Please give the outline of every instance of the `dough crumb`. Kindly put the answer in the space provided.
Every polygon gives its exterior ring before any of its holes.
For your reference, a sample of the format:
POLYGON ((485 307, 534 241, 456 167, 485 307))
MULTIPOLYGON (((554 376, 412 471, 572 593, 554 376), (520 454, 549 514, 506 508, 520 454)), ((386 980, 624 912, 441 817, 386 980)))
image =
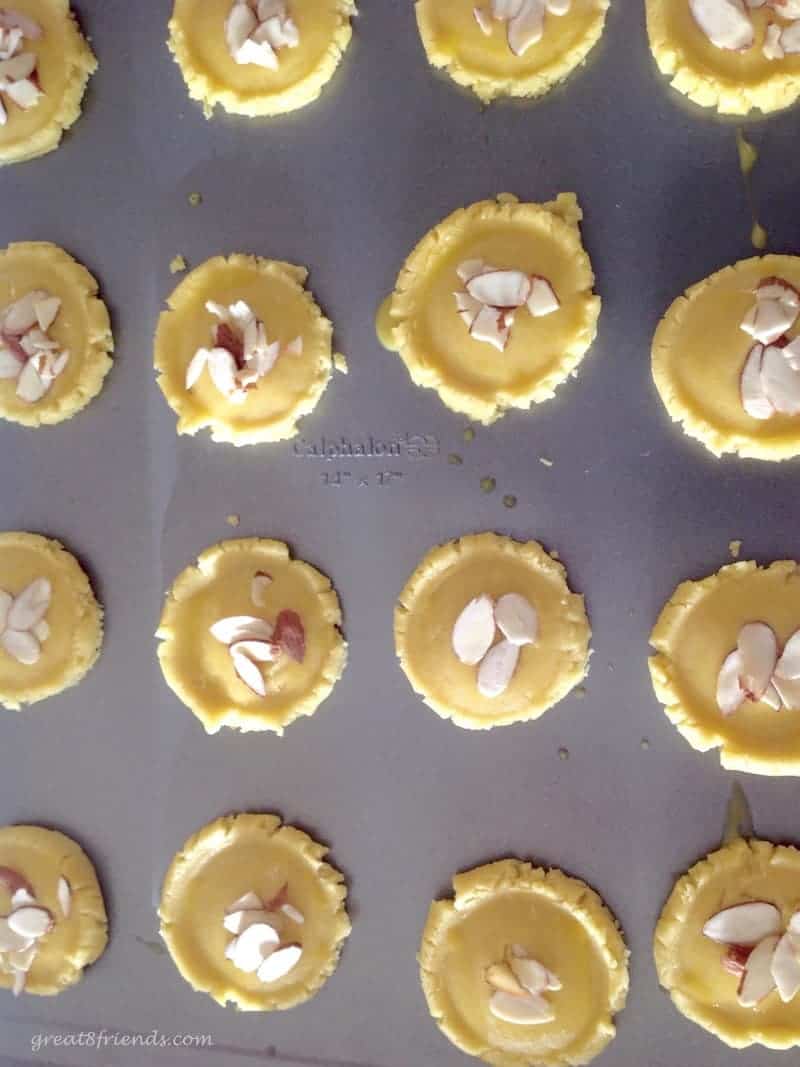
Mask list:
POLYGON ((512 509, 516 507, 518 502, 516 496, 512 494, 508 494, 504 496, 503 501, 504 506, 508 509, 512 509))
POLYGON ((470 443, 474 441, 475 437, 475 430, 471 427, 467 427, 463 433, 463 438, 465 442, 470 443))
POLYGON ((643 738, 641 741, 641 748, 646 751, 650 749, 650 742, 648 738, 643 738))
POLYGON ((186 270, 187 268, 187 264, 183 255, 178 254, 170 261, 169 268, 172 275, 176 274, 186 270))
POLYGON ((481 479, 480 485, 481 491, 487 494, 494 492, 496 488, 496 479, 493 477, 485 477, 481 479))
POLYGON ((546 467, 550 468, 554 466, 554 461, 546 457, 542 456, 543 457, 539 457, 539 462, 546 467))
POLYGON ((560 561, 560 555, 558 551, 554 549, 549 552, 551 558, 556 561, 560 561))
POLYGON ((333 365, 336 371, 344 375, 349 374, 349 367, 345 356, 339 352, 333 355, 333 365))
POLYGON ((570 758, 570 754, 569 750, 565 747, 560 747, 558 751, 559 758, 564 762, 570 758))
POLYGON ((236 514, 229 514, 226 518, 226 522, 230 527, 237 528, 240 524, 240 516, 236 514))
POLYGON ((462 456, 456 453, 450 453, 448 456, 448 463, 455 466, 462 465, 464 461, 463 460, 462 456))
POLYGON ((188 196, 188 202, 190 206, 195 207, 199 206, 202 202, 202 195, 198 192, 191 192, 188 196))
POLYGON ((734 559, 738 559, 740 555, 742 544, 742 540, 736 539, 738 540, 731 540, 728 546, 730 555, 734 559))
POLYGON ((578 699, 585 699, 587 692, 586 687, 581 685, 576 687, 573 691, 574 696, 578 699))

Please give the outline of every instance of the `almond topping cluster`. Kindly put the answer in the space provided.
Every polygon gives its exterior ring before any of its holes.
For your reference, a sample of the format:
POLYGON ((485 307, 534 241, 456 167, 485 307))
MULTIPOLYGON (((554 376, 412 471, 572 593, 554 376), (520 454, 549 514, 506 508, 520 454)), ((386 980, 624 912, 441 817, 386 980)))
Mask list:
POLYGON ((786 710, 795 711, 800 710, 800 629, 793 634, 779 653, 779 641, 771 627, 762 622, 747 623, 739 632, 737 648, 726 657, 719 672, 717 686, 717 705, 724 716, 733 715, 746 701, 765 703, 776 711, 786 710))
POLYGON ((536 275, 528 275, 519 270, 495 268, 479 259, 463 261, 457 268, 457 273, 465 288, 454 293, 457 310, 474 340, 491 344, 502 352, 509 342, 516 311, 526 306, 532 317, 543 317, 560 310, 560 301, 549 281, 536 275))
POLYGON ((489 6, 474 6, 473 11, 476 22, 486 36, 492 36, 496 23, 505 24, 508 47, 515 56, 520 57, 532 46, 541 40, 545 31, 546 15, 562 16, 568 14, 571 8, 571 0, 490 0, 489 6))
POLYGON ((703 934, 712 941, 727 946, 727 951, 721 962, 724 969, 739 980, 737 999, 742 1007, 755 1008, 776 989, 783 1003, 790 1003, 800 991, 800 911, 793 913, 785 930, 781 913, 773 904, 761 901, 753 901, 726 908, 710 918, 703 928, 703 934))
POLYGON ((259 981, 267 984, 275 982, 284 977, 296 966, 302 955, 303 947, 287 938, 288 925, 301 926, 305 923, 304 915, 288 901, 287 888, 285 884, 277 895, 266 903, 256 893, 249 891, 227 908, 223 920, 224 929, 234 935, 225 950, 225 957, 244 973, 255 973, 259 981))
POLYGON ((33 580, 16 598, 0 588, 0 644, 6 653, 22 665, 29 666, 36 664, 41 656, 41 645, 49 638, 50 628, 45 618, 50 606, 52 590, 50 581, 44 577, 33 580))
POLYGON ((236 63, 242 65, 252 64, 273 71, 279 69, 279 52, 285 48, 294 49, 300 44, 299 30, 288 13, 287 6, 284 0, 237 0, 231 8, 225 23, 225 39, 230 54, 236 63))
POLYGON ((43 34, 41 26, 28 16, 14 10, 0 8, 0 126, 6 125, 8 120, 7 103, 11 102, 22 110, 28 110, 38 103, 42 95, 37 74, 38 56, 33 52, 25 51, 25 40, 34 41, 40 39, 43 34))
POLYGON ((535 643, 538 635, 538 613, 527 599, 516 593, 502 595, 497 601, 487 595, 482 595, 469 602, 458 617, 452 631, 452 646, 456 656, 465 665, 478 667, 477 684, 480 694, 490 699, 496 698, 506 691, 517 669, 521 648, 535 643), (495 643, 499 631, 502 640, 495 643))
POLYGON ((756 341, 748 354, 739 382, 742 404, 747 414, 756 419, 764 421, 778 415, 800 415, 800 336, 790 340, 789 335, 800 317, 800 291, 781 278, 769 278, 761 282, 756 291, 756 302, 741 323, 741 329, 756 341))
MULTIPOLYGON (((209 300, 205 309, 218 320, 212 329, 213 348, 199 348, 186 369, 185 388, 191 390, 206 369, 216 389, 230 401, 237 404, 245 401, 249 392, 271 371, 281 354, 281 346, 278 342, 268 343, 264 324, 244 301, 238 301, 228 307, 209 300)), ((299 336, 284 348, 288 354, 298 356, 303 352, 303 340, 299 336)))
POLYGON ((71 355, 49 336, 49 331, 59 314, 62 301, 44 290, 33 290, 0 311, 0 380, 17 380, 16 396, 24 402, 34 404, 48 393, 57 377, 63 372, 71 355))
MULTIPOLYGON (((19 872, 7 867, 0 867, 0 886, 11 896, 11 910, 8 915, 0 916, 0 972, 11 975, 13 995, 19 996, 24 990, 28 973, 32 967, 42 939, 52 930, 55 924, 52 912, 38 904, 31 885, 19 872)), ((65 877, 60 877, 57 886, 57 900, 64 920, 70 916, 72 896, 71 888, 65 877)))
POLYGON ((489 1010, 494 1017, 502 1021, 517 1025, 537 1025, 552 1022, 556 1016, 551 1004, 544 994, 549 991, 558 991, 562 989, 562 984, 558 977, 529 955, 521 945, 512 945, 506 951, 504 960, 489 967, 484 977, 492 990, 489 1002, 489 1010))
POLYGON ((751 10, 765 8, 778 19, 770 18, 762 45, 762 53, 769 61, 781 60, 788 56, 800 54, 800 0, 689 0, 689 6, 695 21, 703 33, 713 45, 721 50, 743 52, 749 51, 756 44, 756 29, 751 16, 751 10))

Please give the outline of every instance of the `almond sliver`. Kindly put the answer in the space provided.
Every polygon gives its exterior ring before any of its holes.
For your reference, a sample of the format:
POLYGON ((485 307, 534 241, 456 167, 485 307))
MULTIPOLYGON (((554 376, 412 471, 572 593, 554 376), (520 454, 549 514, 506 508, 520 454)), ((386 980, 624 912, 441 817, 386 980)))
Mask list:
POLYGON ((493 599, 486 595, 482 595, 469 602, 459 615, 454 625, 451 640, 454 653, 463 664, 473 666, 479 663, 489 650, 494 640, 496 629, 493 599))
POLYGON ((769 685, 777 662, 777 639, 773 630, 765 622, 747 623, 740 631, 738 639, 738 651, 741 658, 741 666, 740 683, 743 690, 754 700, 761 700, 769 685))
POLYGON ((738 945, 748 947, 758 945, 765 937, 779 933, 781 926, 781 914, 775 906, 767 902, 754 901, 732 906, 717 913, 708 920, 703 928, 703 934, 711 940, 721 944, 738 945))

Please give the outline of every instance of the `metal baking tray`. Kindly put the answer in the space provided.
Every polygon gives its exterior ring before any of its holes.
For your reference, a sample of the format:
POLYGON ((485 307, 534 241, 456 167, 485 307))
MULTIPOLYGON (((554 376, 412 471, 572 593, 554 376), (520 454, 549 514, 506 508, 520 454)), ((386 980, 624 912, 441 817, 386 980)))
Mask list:
MULTIPOLYGON (((723 1067, 731 1051, 677 1014, 657 984, 651 957, 652 928, 676 876, 719 842, 733 776, 683 742, 654 699, 647 674, 648 633, 661 607, 679 580, 707 575, 726 561, 731 538, 743 540, 743 556, 765 561, 797 554, 797 465, 716 460, 669 422, 650 381, 649 346, 654 326, 671 300, 689 284, 751 252, 749 211, 737 163, 734 123, 685 104, 658 75, 647 48, 642 0, 613 0, 604 38, 582 70, 537 104, 499 103, 488 109, 426 65, 408 0, 363 0, 351 49, 319 103, 273 122, 201 116, 164 46, 171 1, 84 0, 74 5, 100 59, 80 120, 56 154, 0 172, 0 241, 48 239, 66 247, 97 274, 113 315, 118 354, 102 395, 70 423, 36 432, 0 425, 1 526, 57 535, 84 560, 107 610, 103 658, 78 688, 0 721, 0 818, 59 827, 83 843, 98 867, 111 917, 110 948, 77 987, 54 999, 0 997, 1 1062, 81 1065, 266 1062, 281 1067, 458 1067, 468 1061, 434 1027, 420 990, 415 956, 428 907, 456 871, 511 853, 563 868, 594 885, 619 917, 631 948, 631 993, 614 1041, 597 1067, 723 1067), (456 207, 504 190, 542 201, 563 190, 576 190, 585 210, 584 234, 604 302, 599 337, 577 377, 531 414, 514 413, 465 442, 466 422, 410 383, 401 361, 377 345, 372 319, 408 251, 426 230, 456 207), (439 719, 416 699, 394 658, 391 610, 407 577, 430 546, 468 532, 492 529, 558 549, 591 614, 594 652, 584 698, 572 695, 538 722, 473 735, 439 719), (224 812, 273 809, 332 845, 331 859, 348 875, 353 930, 336 973, 314 1000, 285 1014, 238 1015, 188 988, 159 947, 155 909, 168 861, 190 833, 224 812), (341 596, 351 654, 346 673, 317 714, 290 727, 284 739, 224 732, 210 739, 161 680, 153 636, 165 588, 201 549, 222 538, 254 534, 280 538, 332 577, 341 596), (335 323, 337 346, 349 357, 350 376, 337 375, 295 442, 240 449, 175 435, 174 418, 154 384, 150 345, 157 315, 174 283, 167 264, 179 252, 194 266, 213 254, 244 250, 309 265, 313 292, 335 323), (210 1034, 212 1050, 95 1048, 74 1035, 98 1032, 210 1034), (401 442, 390 459, 306 456, 322 440, 401 442), (480 479, 492 476, 498 489, 483 494, 480 479)), ((795 111, 745 125, 761 153, 754 190, 775 250, 800 247, 795 111)), ((780 839, 796 834, 794 781, 743 778, 760 834, 780 839)), ((791 1061, 755 1047, 738 1058, 750 1067, 791 1061)))

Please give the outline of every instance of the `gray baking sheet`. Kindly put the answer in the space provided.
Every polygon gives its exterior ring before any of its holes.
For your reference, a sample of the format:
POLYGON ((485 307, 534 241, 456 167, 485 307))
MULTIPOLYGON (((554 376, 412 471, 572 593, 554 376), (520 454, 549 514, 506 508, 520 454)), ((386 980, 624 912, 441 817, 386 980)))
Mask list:
MULTIPOLYGON (((0 171, 0 242, 49 239, 68 248, 98 276, 113 316, 118 356, 102 395, 73 422, 36 432, 0 425, 1 525, 59 536, 85 562, 108 613, 102 660, 79 687, 0 722, 0 822, 30 821, 58 827, 82 841, 99 869, 111 917, 110 948, 77 987, 54 999, 0 997, 0 1055, 5 1063, 211 1065, 261 1060, 283 1067, 457 1067, 467 1062, 429 1020, 414 958, 429 902, 448 891, 451 873, 511 853, 561 867, 595 886, 620 919, 631 948, 631 993, 615 1039, 597 1067, 723 1067, 731 1051, 676 1013, 656 981, 650 949, 653 926, 676 876, 719 842, 732 776, 682 741, 653 698, 646 667, 647 636, 661 606, 681 579, 706 575, 727 561, 729 540, 743 539, 743 556, 763 561, 797 555, 797 465, 714 459, 669 423, 651 383, 648 346, 658 317, 684 286, 749 253, 750 216, 736 160, 735 124, 685 104, 658 75, 647 49, 641 0, 613 0, 604 38, 583 70, 539 103, 482 106, 427 66, 407 0, 363 0, 352 47, 320 102, 291 116, 266 122, 218 116, 206 123, 164 47, 170 0, 86 0, 75 5, 100 59, 80 121, 55 155, 0 171), (504 190, 540 201, 575 190, 586 212, 584 234, 604 303, 598 339, 581 370, 551 403, 463 438, 466 421, 411 384, 400 360, 376 344, 372 315, 422 232, 457 207, 504 190), (392 605, 408 574, 434 543, 486 528, 542 542, 560 553, 591 614, 594 653, 584 698, 571 696, 537 723, 472 735, 440 720, 417 700, 394 661, 392 605), (155 907, 168 861, 189 834, 224 812, 273 809, 327 842, 349 881, 353 930, 337 973, 311 1002, 288 1013, 239 1016, 189 989, 158 945, 155 907), (223 733, 210 738, 161 680, 152 637, 166 587, 200 550, 223 537, 257 534, 280 538, 331 576, 341 594, 351 655, 347 672, 317 714, 277 737, 223 733), (336 376, 296 441, 241 450, 174 435, 174 418, 152 380, 151 341, 157 315, 174 283, 167 264, 179 252, 194 266, 213 254, 246 251, 309 265, 313 292, 333 320, 351 375, 336 376), (210 1034, 215 1048, 195 1051, 78 1046, 74 1034, 210 1034), (322 441, 425 441, 424 454, 326 461, 301 454, 322 441), (479 482, 496 477, 496 493, 482 494, 479 482)), ((774 249, 795 251, 800 244, 795 111, 745 125, 762 154, 754 187, 774 249)), ((742 777, 760 834, 786 840, 796 833, 796 782, 742 777)), ((757 1048, 738 1055, 750 1067, 795 1060, 757 1048)))

